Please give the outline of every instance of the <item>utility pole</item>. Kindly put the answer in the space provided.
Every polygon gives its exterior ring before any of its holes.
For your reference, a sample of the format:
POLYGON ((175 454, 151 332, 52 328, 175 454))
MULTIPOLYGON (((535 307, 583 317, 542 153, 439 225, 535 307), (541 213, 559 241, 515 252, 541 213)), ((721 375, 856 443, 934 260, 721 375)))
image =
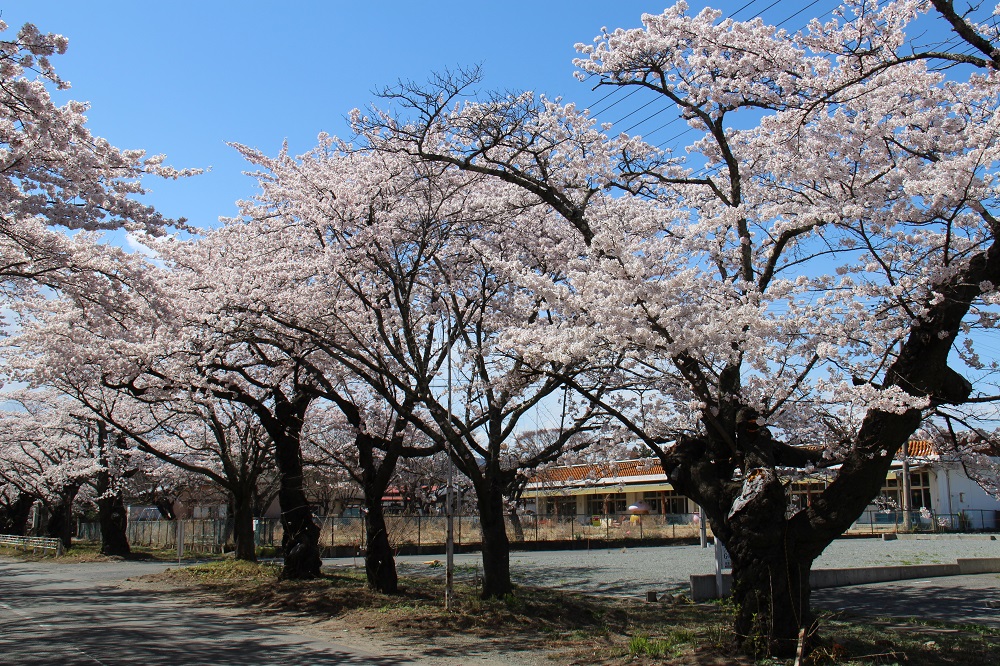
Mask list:
POLYGON ((445 430, 445 444, 448 463, 446 494, 446 567, 445 608, 450 612, 453 608, 454 541, 454 489, 453 485, 454 467, 450 437, 452 418, 452 339, 450 322, 446 318, 447 334, 447 404, 448 426, 445 430))
POLYGON ((912 521, 911 514, 912 510, 911 501, 911 486, 909 460, 909 443, 907 440, 902 447, 902 470, 901 505, 903 513, 903 531, 907 533, 911 532, 912 528, 912 521))

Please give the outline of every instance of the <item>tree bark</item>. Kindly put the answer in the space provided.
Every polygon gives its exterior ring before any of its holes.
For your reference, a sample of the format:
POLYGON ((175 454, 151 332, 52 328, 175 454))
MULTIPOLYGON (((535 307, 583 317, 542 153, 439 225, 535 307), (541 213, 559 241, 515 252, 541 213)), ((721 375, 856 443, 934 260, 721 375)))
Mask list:
POLYGON ((235 549, 234 557, 238 560, 256 562, 256 553, 254 529, 254 517, 252 491, 234 492, 232 496, 233 514, 233 534, 235 549))
POLYGON ((515 542, 521 543, 525 541, 525 537, 521 518, 516 508, 512 508, 509 514, 515 542))
POLYGON ((393 550, 389 541, 381 501, 381 494, 375 502, 369 503, 366 492, 366 502, 365 523, 367 542, 367 548, 365 556, 366 577, 369 586, 373 589, 386 594, 394 594, 398 592, 398 578, 395 563, 393 550))
MULTIPOLYGON (((814 639, 810 597, 809 575, 813 556, 795 538, 786 518, 787 498, 779 476, 760 472, 758 478, 764 478, 759 490, 741 509, 730 514, 721 530, 733 563, 733 596, 737 609, 735 636, 743 651, 758 658, 770 656, 789 657, 795 654, 800 630, 805 628, 810 639, 814 639)), ((745 488, 754 484, 752 479, 745 483, 733 511, 746 494, 745 488)))
POLYGON ((106 495, 97 500, 98 510, 98 517, 101 533, 101 555, 127 557, 131 555, 131 551, 127 536, 127 510, 121 493, 117 492, 110 495, 106 495))
POLYGON ((0 509, 0 533, 19 536, 25 536, 27 529, 27 525, 34 499, 32 496, 19 492, 16 499, 8 505, 0 509))
POLYGON ((63 487, 59 502, 51 510, 45 529, 46 536, 60 539, 65 550, 71 549, 72 545, 73 519, 73 505, 80 486, 79 484, 71 484, 63 487))
POLYGON ((279 501, 283 531, 282 546, 284 557, 282 579, 308 579, 320 576, 321 560, 319 549, 320 528, 313 519, 311 508, 304 491, 301 450, 298 438, 285 437, 275 443, 275 453, 280 480, 279 501))
POLYGON ((305 493, 303 483, 304 479, 300 437, 305 414, 313 398, 296 380, 294 392, 290 398, 278 387, 272 387, 273 407, 259 401, 251 401, 251 405, 272 441, 278 475, 279 486, 278 495, 283 530, 282 545, 284 562, 281 579, 307 579, 319 577, 322 563, 319 548, 320 527, 313 521, 312 508, 305 493))
POLYGON ((483 583, 482 597, 486 599, 495 598, 502 598, 513 593, 513 587, 510 576, 510 543, 507 535, 503 510, 504 505, 501 485, 488 478, 484 482, 488 486, 477 490, 477 501, 479 509, 482 539, 483 583))
POLYGON ((365 524, 367 543, 365 562, 367 583, 373 589, 386 594, 394 594, 398 592, 398 579, 393 550, 389 541, 382 503, 388 484, 394 473, 398 459, 398 447, 387 446, 380 464, 374 456, 375 440, 371 437, 359 432, 356 442, 361 470, 361 482, 365 504, 365 524))

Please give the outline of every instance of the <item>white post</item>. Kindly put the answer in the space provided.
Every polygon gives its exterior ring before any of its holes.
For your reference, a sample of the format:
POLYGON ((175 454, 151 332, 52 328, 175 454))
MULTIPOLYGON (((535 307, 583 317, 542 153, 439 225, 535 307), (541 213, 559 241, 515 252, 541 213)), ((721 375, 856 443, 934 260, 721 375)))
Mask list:
POLYGON ((707 529, 704 517, 704 512, 700 504, 698 506, 698 514, 700 529, 700 546, 703 548, 707 548, 708 544, 707 539, 707 529))
POLYGON ((176 530, 177 552, 178 564, 180 564, 183 556, 184 546, 184 520, 178 517, 176 520, 176 530))

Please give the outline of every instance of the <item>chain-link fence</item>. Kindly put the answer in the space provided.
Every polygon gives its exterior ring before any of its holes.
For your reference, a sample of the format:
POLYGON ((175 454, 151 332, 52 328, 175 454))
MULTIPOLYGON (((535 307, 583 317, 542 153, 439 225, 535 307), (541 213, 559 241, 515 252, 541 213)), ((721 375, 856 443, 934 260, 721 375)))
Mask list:
MULTIPOLYGON (((560 543, 578 541, 666 540, 698 538, 700 529, 699 514, 638 515, 527 515, 507 515, 506 522, 508 537, 512 543, 560 543)), ((950 514, 938 514, 926 510, 914 511, 885 510, 865 512, 848 530, 849 534, 960 532, 996 531, 1000 525, 1000 510, 976 510, 950 514)), ((385 517, 390 542, 394 548, 414 548, 442 546, 445 541, 447 517, 443 516, 391 515, 385 517)), ((185 552, 218 552, 233 548, 232 521, 221 520, 183 520, 183 535, 185 552)), ((366 543, 363 517, 316 517, 321 530, 320 545, 325 548, 364 550, 366 543)), ((176 548, 178 532, 177 521, 134 521, 128 525, 129 542, 134 546, 158 548, 176 548)), ((455 543, 459 546, 476 546, 481 540, 478 515, 454 516, 455 543)), ((279 547, 282 539, 282 527, 279 519, 254 519, 255 544, 261 547, 279 547)), ((77 538, 98 542, 100 534, 97 523, 81 523, 77 538)))

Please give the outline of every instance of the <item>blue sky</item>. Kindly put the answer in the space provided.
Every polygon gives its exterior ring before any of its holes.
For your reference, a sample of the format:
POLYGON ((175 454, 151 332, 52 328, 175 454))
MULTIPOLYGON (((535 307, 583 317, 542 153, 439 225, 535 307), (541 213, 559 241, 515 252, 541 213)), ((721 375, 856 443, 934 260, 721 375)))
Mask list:
MULTIPOLYGON (((353 108, 374 101, 373 90, 401 79, 424 80, 431 72, 461 65, 483 64, 488 89, 534 90, 598 109, 601 120, 616 121, 628 112, 630 101, 605 109, 615 98, 596 105, 603 93, 573 79, 574 42, 590 42, 602 27, 637 27, 643 12, 660 13, 669 3, 644 0, 548 0, 383 2, 272 2, 250 1, 95 2, 37 0, 3 8, 0 17, 14 30, 28 20, 44 31, 65 34, 70 40, 68 53, 54 60, 58 73, 72 83, 71 98, 90 101, 89 127, 121 148, 144 148, 153 153, 165 153, 173 166, 211 168, 209 173, 177 183, 148 182, 153 191, 148 200, 169 216, 184 216, 200 227, 237 212, 234 202, 255 192, 254 182, 241 174, 245 164, 225 142, 242 142, 274 155, 286 138, 295 154, 311 148, 319 131, 348 137, 344 116, 353 108)), ((761 12, 765 19, 792 30, 836 6, 836 0, 727 0, 711 4, 743 20, 761 12)), ((647 132, 672 119, 668 109, 643 126, 647 132)), ((618 125, 622 130, 657 109, 651 106, 618 125)), ((663 141, 684 128, 680 125, 658 130, 663 141)), ((694 11, 708 3, 689 0, 694 11)))

